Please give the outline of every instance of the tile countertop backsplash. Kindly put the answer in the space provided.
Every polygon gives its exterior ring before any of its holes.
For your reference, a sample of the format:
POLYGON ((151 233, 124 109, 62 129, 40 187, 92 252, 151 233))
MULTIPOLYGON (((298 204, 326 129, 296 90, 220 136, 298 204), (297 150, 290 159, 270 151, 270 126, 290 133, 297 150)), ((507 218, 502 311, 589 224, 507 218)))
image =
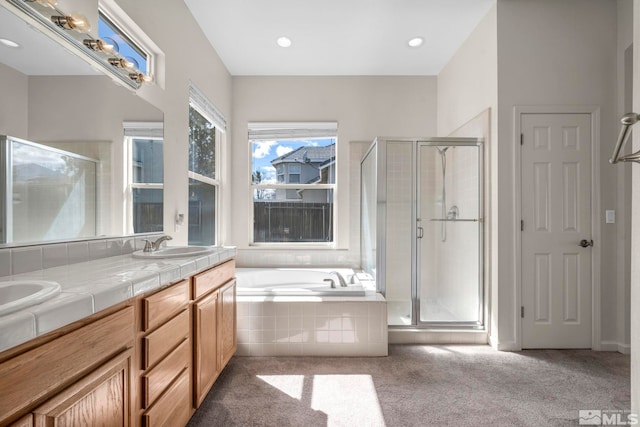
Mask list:
POLYGON ((129 252, 118 256, 107 252, 101 258, 21 272, 19 268, 10 270, 13 274, 0 277, 0 282, 15 280, 45 280, 58 282, 61 287, 61 294, 47 301, 0 317, 0 352, 5 350, 133 297, 162 287, 235 257, 237 253, 236 247, 219 247, 207 255, 153 260, 133 258, 129 252))

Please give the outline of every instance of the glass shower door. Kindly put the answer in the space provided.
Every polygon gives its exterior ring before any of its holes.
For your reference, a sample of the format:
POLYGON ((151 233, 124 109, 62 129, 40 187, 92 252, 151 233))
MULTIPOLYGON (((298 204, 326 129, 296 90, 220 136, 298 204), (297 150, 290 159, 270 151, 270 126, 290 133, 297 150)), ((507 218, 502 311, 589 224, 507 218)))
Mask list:
POLYGON ((419 323, 470 326, 482 324, 482 219, 482 156, 481 145, 477 143, 443 143, 437 142, 419 143, 417 172, 418 178, 416 219, 417 235, 417 307, 419 323))

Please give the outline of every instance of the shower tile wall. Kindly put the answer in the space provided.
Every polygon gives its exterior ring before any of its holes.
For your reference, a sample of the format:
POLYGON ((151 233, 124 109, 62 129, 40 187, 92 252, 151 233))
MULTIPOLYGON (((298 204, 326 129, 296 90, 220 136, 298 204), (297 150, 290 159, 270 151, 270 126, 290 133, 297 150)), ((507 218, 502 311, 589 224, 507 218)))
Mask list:
POLYGON ((396 325, 411 324, 412 245, 413 235, 412 231, 413 181, 411 166, 413 162, 413 142, 394 142, 387 145, 387 174, 386 178, 387 188, 386 225, 387 231, 385 276, 386 288, 386 296, 388 303, 390 325, 396 325))
POLYGON ((387 315, 384 301, 380 296, 371 301, 331 301, 313 302, 263 301, 259 298, 239 297, 237 304, 238 356, 386 356, 388 352, 387 315))

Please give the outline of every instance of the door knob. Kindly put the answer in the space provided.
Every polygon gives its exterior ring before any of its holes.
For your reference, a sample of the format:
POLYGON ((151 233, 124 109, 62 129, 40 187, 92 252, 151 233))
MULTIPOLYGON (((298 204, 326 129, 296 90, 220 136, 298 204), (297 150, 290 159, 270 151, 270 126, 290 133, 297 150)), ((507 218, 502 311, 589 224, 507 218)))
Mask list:
POLYGON ((579 246, 583 247, 584 248, 591 246, 595 245, 594 244, 593 240, 588 240, 584 239, 580 241, 579 246))

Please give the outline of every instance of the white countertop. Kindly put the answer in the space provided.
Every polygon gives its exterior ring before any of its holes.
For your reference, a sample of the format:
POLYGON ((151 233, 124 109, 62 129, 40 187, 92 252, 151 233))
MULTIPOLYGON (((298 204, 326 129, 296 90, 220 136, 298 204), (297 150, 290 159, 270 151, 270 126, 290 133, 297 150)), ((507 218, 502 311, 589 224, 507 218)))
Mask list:
POLYGON ((128 299, 163 287, 235 257, 237 253, 236 247, 219 247, 207 255, 153 260, 134 258, 130 254, 122 255, 8 276, 0 277, 0 281, 25 280, 43 280, 59 282, 62 292, 57 296, 41 304, 31 306, 19 311, 0 317, 0 352, 16 346, 38 336, 76 321, 128 299))

